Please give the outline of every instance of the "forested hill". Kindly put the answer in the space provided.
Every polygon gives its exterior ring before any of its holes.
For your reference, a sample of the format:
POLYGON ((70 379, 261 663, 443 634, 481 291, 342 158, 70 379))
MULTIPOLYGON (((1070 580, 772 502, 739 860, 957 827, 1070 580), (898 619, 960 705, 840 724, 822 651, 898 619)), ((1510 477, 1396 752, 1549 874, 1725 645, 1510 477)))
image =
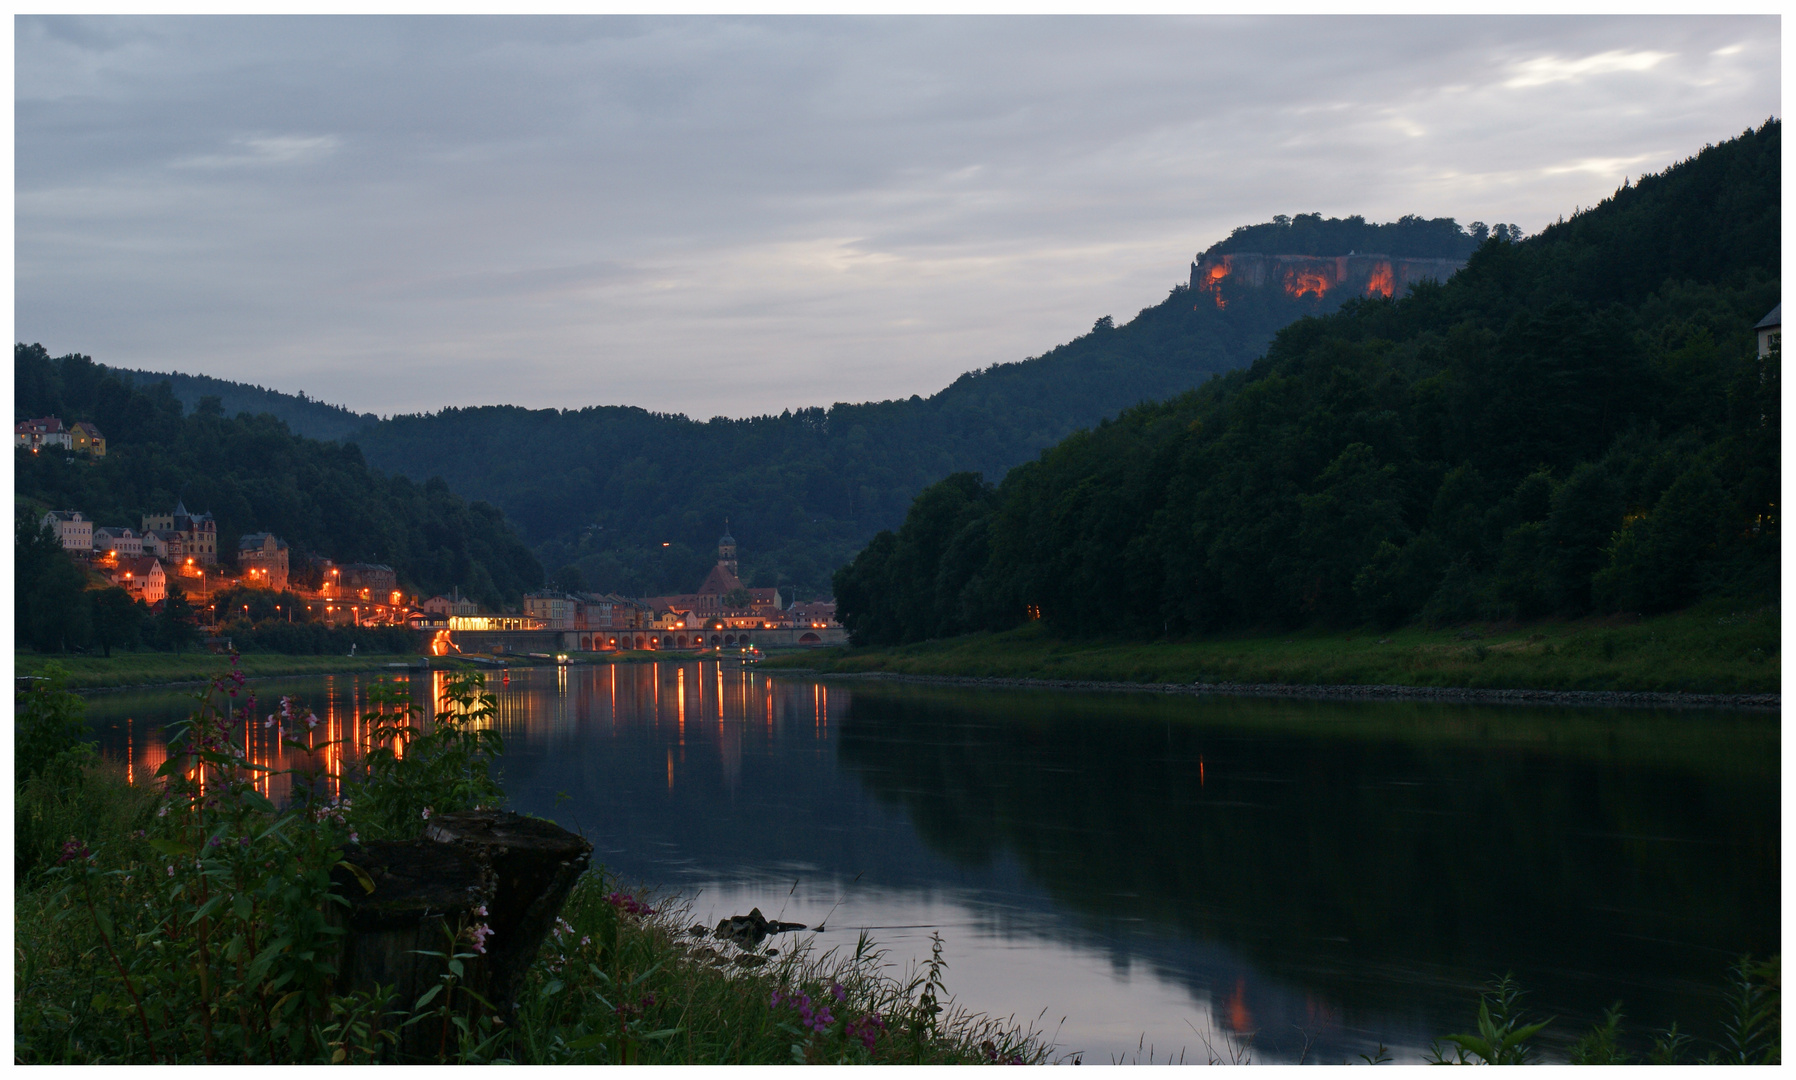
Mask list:
POLYGON ((204 375, 154 372, 133 369, 111 368, 120 377, 145 387, 166 381, 170 385, 173 395, 187 410, 195 410, 206 397, 216 398, 226 415, 267 413, 281 420, 295 434, 319 440, 340 440, 379 420, 373 413, 358 414, 343 406, 328 404, 308 397, 303 391, 291 394, 204 375))
POLYGON ((340 562, 375 562, 393 565, 403 586, 429 595, 455 587, 490 607, 517 603, 522 592, 542 585, 542 567, 491 504, 464 501, 437 478, 418 484, 369 469, 356 445, 321 442, 294 435, 271 414, 227 416, 216 398, 188 413, 165 381, 144 387, 79 354, 54 358, 40 345, 15 346, 15 416, 57 415, 66 423, 90 420, 107 436, 107 454, 95 461, 59 453, 15 451, 15 511, 35 515, 46 509, 80 509, 101 526, 141 527, 143 513, 167 513, 179 498, 194 512, 212 512, 218 521, 220 557, 230 560, 242 533, 269 530, 289 543, 296 577, 304 581, 304 555, 318 555, 340 562))
POLYGON ((1529 239, 1491 235, 1450 282, 1419 287, 1405 298, 1360 300, 1284 329, 1254 366, 1069 438, 992 486, 974 475, 954 475, 921 494, 898 531, 879 534, 834 581, 839 610, 858 640, 881 644, 1011 626, 1036 614, 1064 632, 1152 635, 1260 626, 1458 621, 1605 610, 1655 611, 1725 592, 1776 602, 1778 577, 1779 361, 1757 359, 1752 326, 1780 301, 1780 124, 1775 120, 1638 183, 1529 239))
MULTIPOLYGON (((495 406, 391 418, 355 436, 372 464, 416 478, 440 474, 457 490, 492 501, 517 523, 549 569, 573 564, 587 586, 638 594, 688 589, 703 576, 726 518, 740 545, 745 579, 753 586, 783 585, 804 596, 828 594, 830 574, 880 530, 897 526, 917 491, 953 472, 973 471, 996 477, 1073 432, 1142 402, 1170 397, 1253 361, 1279 328, 1298 318, 1338 308, 1340 296, 1293 298, 1274 288, 1244 293, 1221 310, 1212 302, 1197 303, 1184 282, 1121 326, 1104 316, 1089 333, 1037 357, 971 372, 933 396, 704 422, 619 406, 560 411, 495 406)), ((1417 226, 1324 223, 1342 234, 1392 228, 1390 254, 1434 255, 1453 232, 1463 254, 1474 242, 1449 220, 1417 226)))

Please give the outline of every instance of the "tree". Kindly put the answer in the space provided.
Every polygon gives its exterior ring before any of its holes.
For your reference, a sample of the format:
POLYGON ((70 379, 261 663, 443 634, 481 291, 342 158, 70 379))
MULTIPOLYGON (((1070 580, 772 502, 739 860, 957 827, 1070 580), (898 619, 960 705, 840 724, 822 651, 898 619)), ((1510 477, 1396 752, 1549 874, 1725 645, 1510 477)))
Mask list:
POLYGON ((89 606, 84 596, 87 576, 64 551, 56 534, 39 520, 34 510, 20 507, 15 517, 15 630, 38 651, 62 651, 86 645, 90 635, 89 606))
POLYGON ((171 584, 164 598, 161 611, 157 617, 157 634, 162 644, 179 654, 184 645, 193 643, 198 637, 198 631, 194 621, 194 609, 181 590, 171 584))
POLYGON ((740 586, 725 593, 721 599, 726 610, 738 611, 747 609, 751 606, 752 600, 750 594, 746 588, 740 586))
POLYGON ((124 588, 116 587, 89 591, 87 595, 91 606, 91 622, 94 640, 101 648, 105 657, 109 658, 114 645, 129 647, 137 643, 146 612, 145 605, 132 597, 124 588))

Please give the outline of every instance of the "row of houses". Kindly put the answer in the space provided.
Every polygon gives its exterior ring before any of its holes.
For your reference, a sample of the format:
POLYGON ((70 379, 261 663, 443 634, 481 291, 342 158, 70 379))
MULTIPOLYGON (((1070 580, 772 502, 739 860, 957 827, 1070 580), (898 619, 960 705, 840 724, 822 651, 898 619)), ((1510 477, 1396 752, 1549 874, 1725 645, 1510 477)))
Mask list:
POLYGON ((16 422, 15 427, 15 447, 21 449, 28 449, 35 453, 47 449, 60 448, 67 451, 88 453, 95 457, 104 457, 106 452, 105 436, 93 425, 84 421, 65 426, 58 417, 50 416, 16 422))
POLYGON ((396 573, 390 565, 365 563, 336 564, 320 559, 306 569, 321 583, 315 588, 297 587, 293 580, 292 554, 288 543, 268 531, 245 534, 237 540, 234 569, 219 563, 217 522, 210 513, 190 513, 180 501, 170 513, 142 515, 143 528, 99 527, 81 511, 48 511, 41 520, 68 553, 84 560, 95 571, 153 605, 164 599, 171 577, 193 578, 188 589, 204 595, 237 586, 296 592, 317 601, 315 608, 330 621, 403 622, 411 609, 397 589, 396 573))

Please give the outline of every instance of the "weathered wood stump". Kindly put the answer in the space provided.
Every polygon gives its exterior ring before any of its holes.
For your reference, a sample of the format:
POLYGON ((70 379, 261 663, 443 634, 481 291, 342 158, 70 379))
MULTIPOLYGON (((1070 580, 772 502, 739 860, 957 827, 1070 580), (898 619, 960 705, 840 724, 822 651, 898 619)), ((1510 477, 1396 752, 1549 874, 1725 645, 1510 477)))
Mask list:
MULTIPOLYGON (((339 992, 370 991, 377 985, 393 986, 393 1007, 408 1009, 446 973, 445 960, 419 953, 474 952, 458 985, 481 996, 507 1021, 512 1020, 522 980, 576 881, 589 865, 591 844, 552 823, 504 811, 473 811, 442 815, 430 824, 423 839, 410 842, 374 842, 345 849, 342 859, 363 871, 374 886, 371 893, 352 870, 340 867, 332 874, 336 891, 350 902, 340 917, 347 932, 341 949, 337 987, 339 992), (483 925, 490 934, 475 933, 483 925)), ((404 1057, 428 1054, 436 1042, 423 1030, 430 1025, 414 1025, 401 1045, 404 1057)))

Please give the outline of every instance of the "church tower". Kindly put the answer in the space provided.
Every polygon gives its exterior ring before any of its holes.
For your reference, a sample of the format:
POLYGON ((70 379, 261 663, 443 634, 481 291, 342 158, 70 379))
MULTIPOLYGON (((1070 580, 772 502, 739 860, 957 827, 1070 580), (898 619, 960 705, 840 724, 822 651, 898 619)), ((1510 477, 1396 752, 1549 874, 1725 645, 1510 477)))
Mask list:
POLYGON ((718 541, 718 564, 728 570, 731 575, 739 577, 736 542, 729 532, 728 520, 726 517, 726 527, 724 535, 718 541))

